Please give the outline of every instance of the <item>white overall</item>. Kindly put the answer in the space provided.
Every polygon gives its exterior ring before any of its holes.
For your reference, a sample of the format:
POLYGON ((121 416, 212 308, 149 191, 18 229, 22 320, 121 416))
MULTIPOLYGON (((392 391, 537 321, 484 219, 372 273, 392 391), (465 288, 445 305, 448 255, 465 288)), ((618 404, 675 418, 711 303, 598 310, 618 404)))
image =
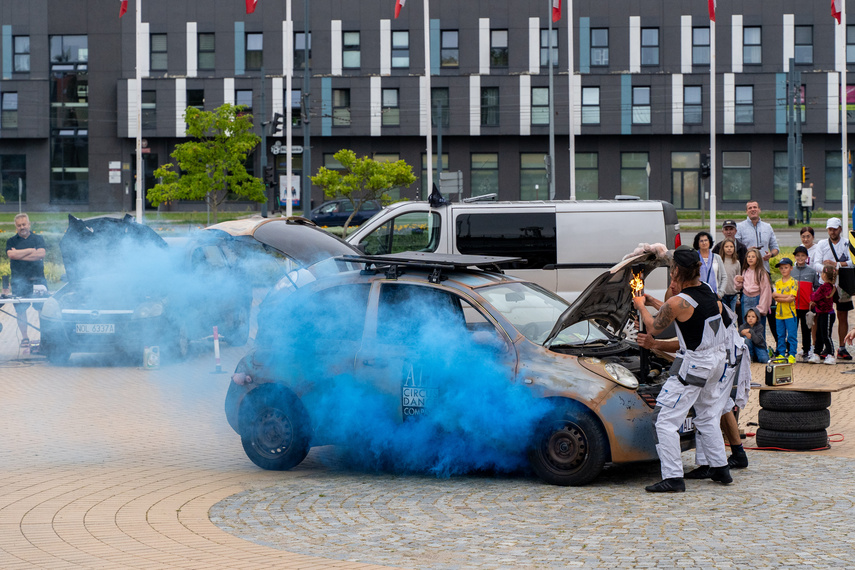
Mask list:
MULTIPOLYGON (((724 375, 727 357, 726 331, 719 313, 706 319, 703 325, 702 340, 695 350, 688 350, 678 322, 676 329, 680 347, 672 372, 676 372, 665 383, 656 402, 660 409, 656 422, 657 450, 661 463, 662 479, 683 478, 679 429, 683 424, 690 410, 694 405, 696 415, 694 422, 697 432, 696 438, 698 447, 702 448, 709 466, 718 467, 727 466, 727 458, 720 426, 720 416, 731 390, 724 375)), ((681 292, 680 297, 696 309, 698 302, 681 292)))

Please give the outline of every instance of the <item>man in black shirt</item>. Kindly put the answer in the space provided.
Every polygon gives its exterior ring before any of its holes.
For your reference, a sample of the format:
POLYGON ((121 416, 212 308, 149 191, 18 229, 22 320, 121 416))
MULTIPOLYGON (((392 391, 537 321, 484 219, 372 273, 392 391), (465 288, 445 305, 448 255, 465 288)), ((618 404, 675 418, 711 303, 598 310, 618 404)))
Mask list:
MULTIPOLYGON (((44 259, 46 251, 45 241, 42 237, 31 233, 30 219, 27 214, 19 214, 15 217, 16 235, 8 239, 6 245, 6 252, 10 261, 12 294, 17 297, 33 297, 36 285, 46 293, 46 280, 44 274, 44 259)), ((19 303, 15 305, 18 326, 22 336, 21 347, 29 346, 28 325, 26 313, 31 304, 19 303)), ((41 309, 41 304, 37 304, 37 310, 41 309)))

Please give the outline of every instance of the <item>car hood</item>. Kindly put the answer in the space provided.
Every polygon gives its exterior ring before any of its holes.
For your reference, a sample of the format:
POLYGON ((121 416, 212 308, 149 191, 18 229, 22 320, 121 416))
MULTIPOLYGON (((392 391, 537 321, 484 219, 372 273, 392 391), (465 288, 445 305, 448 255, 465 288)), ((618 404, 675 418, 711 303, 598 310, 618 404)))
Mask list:
POLYGON ((626 323, 633 308, 630 282, 634 272, 643 271, 645 280, 655 268, 668 265, 670 258, 657 256, 653 253, 644 253, 627 258, 620 262, 591 282, 575 301, 562 313, 543 344, 548 348, 561 331, 575 323, 587 320, 598 320, 607 322, 616 331, 620 331, 626 323))
POLYGON ((126 214, 123 218, 103 217, 82 220, 69 214, 69 226, 59 243, 68 282, 72 282, 103 273, 112 273, 130 258, 151 253, 168 248, 165 241, 150 227, 136 223, 133 216, 126 214))

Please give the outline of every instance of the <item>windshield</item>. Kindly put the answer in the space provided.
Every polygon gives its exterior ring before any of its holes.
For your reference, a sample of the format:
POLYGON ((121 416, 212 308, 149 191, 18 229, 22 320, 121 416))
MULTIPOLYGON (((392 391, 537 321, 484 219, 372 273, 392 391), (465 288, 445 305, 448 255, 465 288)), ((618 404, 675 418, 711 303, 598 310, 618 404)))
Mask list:
MULTIPOLYGON (((476 290, 505 317, 522 334, 531 341, 542 345, 558 319, 569 306, 564 299, 535 284, 514 282, 480 288, 476 290)), ((553 342, 551 346, 585 344, 590 342, 609 340, 608 335, 595 324, 588 321, 582 321, 564 329, 553 342)))

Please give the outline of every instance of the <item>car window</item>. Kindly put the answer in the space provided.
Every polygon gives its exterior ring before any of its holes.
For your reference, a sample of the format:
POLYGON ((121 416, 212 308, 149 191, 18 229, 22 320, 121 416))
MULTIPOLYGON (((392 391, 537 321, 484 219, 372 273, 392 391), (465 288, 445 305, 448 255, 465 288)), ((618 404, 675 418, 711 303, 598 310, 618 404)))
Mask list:
POLYGON ((317 212, 320 214, 327 214, 334 213, 338 210, 339 204, 335 202, 319 207, 317 212))
POLYGON ((556 263, 557 257, 556 226, 556 217, 554 212, 531 212, 499 213, 481 213, 459 214, 455 220, 457 247, 458 251, 464 254, 519 257, 527 261, 513 265, 518 269, 540 269, 547 265, 556 263))
POLYGON ((281 305, 274 315, 265 315, 264 322, 266 333, 280 336, 299 335, 304 340, 316 343, 337 343, 361 338, 366 316, 370 287, 370 283, 340 285, 314 292, 307 296, 297 295, 281 305))
POLYGON ((222 250, 216 246, 212 245, 197 248, 193 251, 191 259, 194 270, 205 270, 226 268, 228 264, 222 250))
POLYGON ((365 252, 370 255, 378 255, 408 251, 433 252, 438 248, 440 233, 439 228, 441 220, 440 215, 434 212, 412 212, 403 214, 393 218, 377 228, 362 240, 365 252))
POLYGON ((351 204, 348 200, 347 202, 343 202, 341 203, 341 207, 340 212, 352 212, 354 208, 352 202, 351 204))

